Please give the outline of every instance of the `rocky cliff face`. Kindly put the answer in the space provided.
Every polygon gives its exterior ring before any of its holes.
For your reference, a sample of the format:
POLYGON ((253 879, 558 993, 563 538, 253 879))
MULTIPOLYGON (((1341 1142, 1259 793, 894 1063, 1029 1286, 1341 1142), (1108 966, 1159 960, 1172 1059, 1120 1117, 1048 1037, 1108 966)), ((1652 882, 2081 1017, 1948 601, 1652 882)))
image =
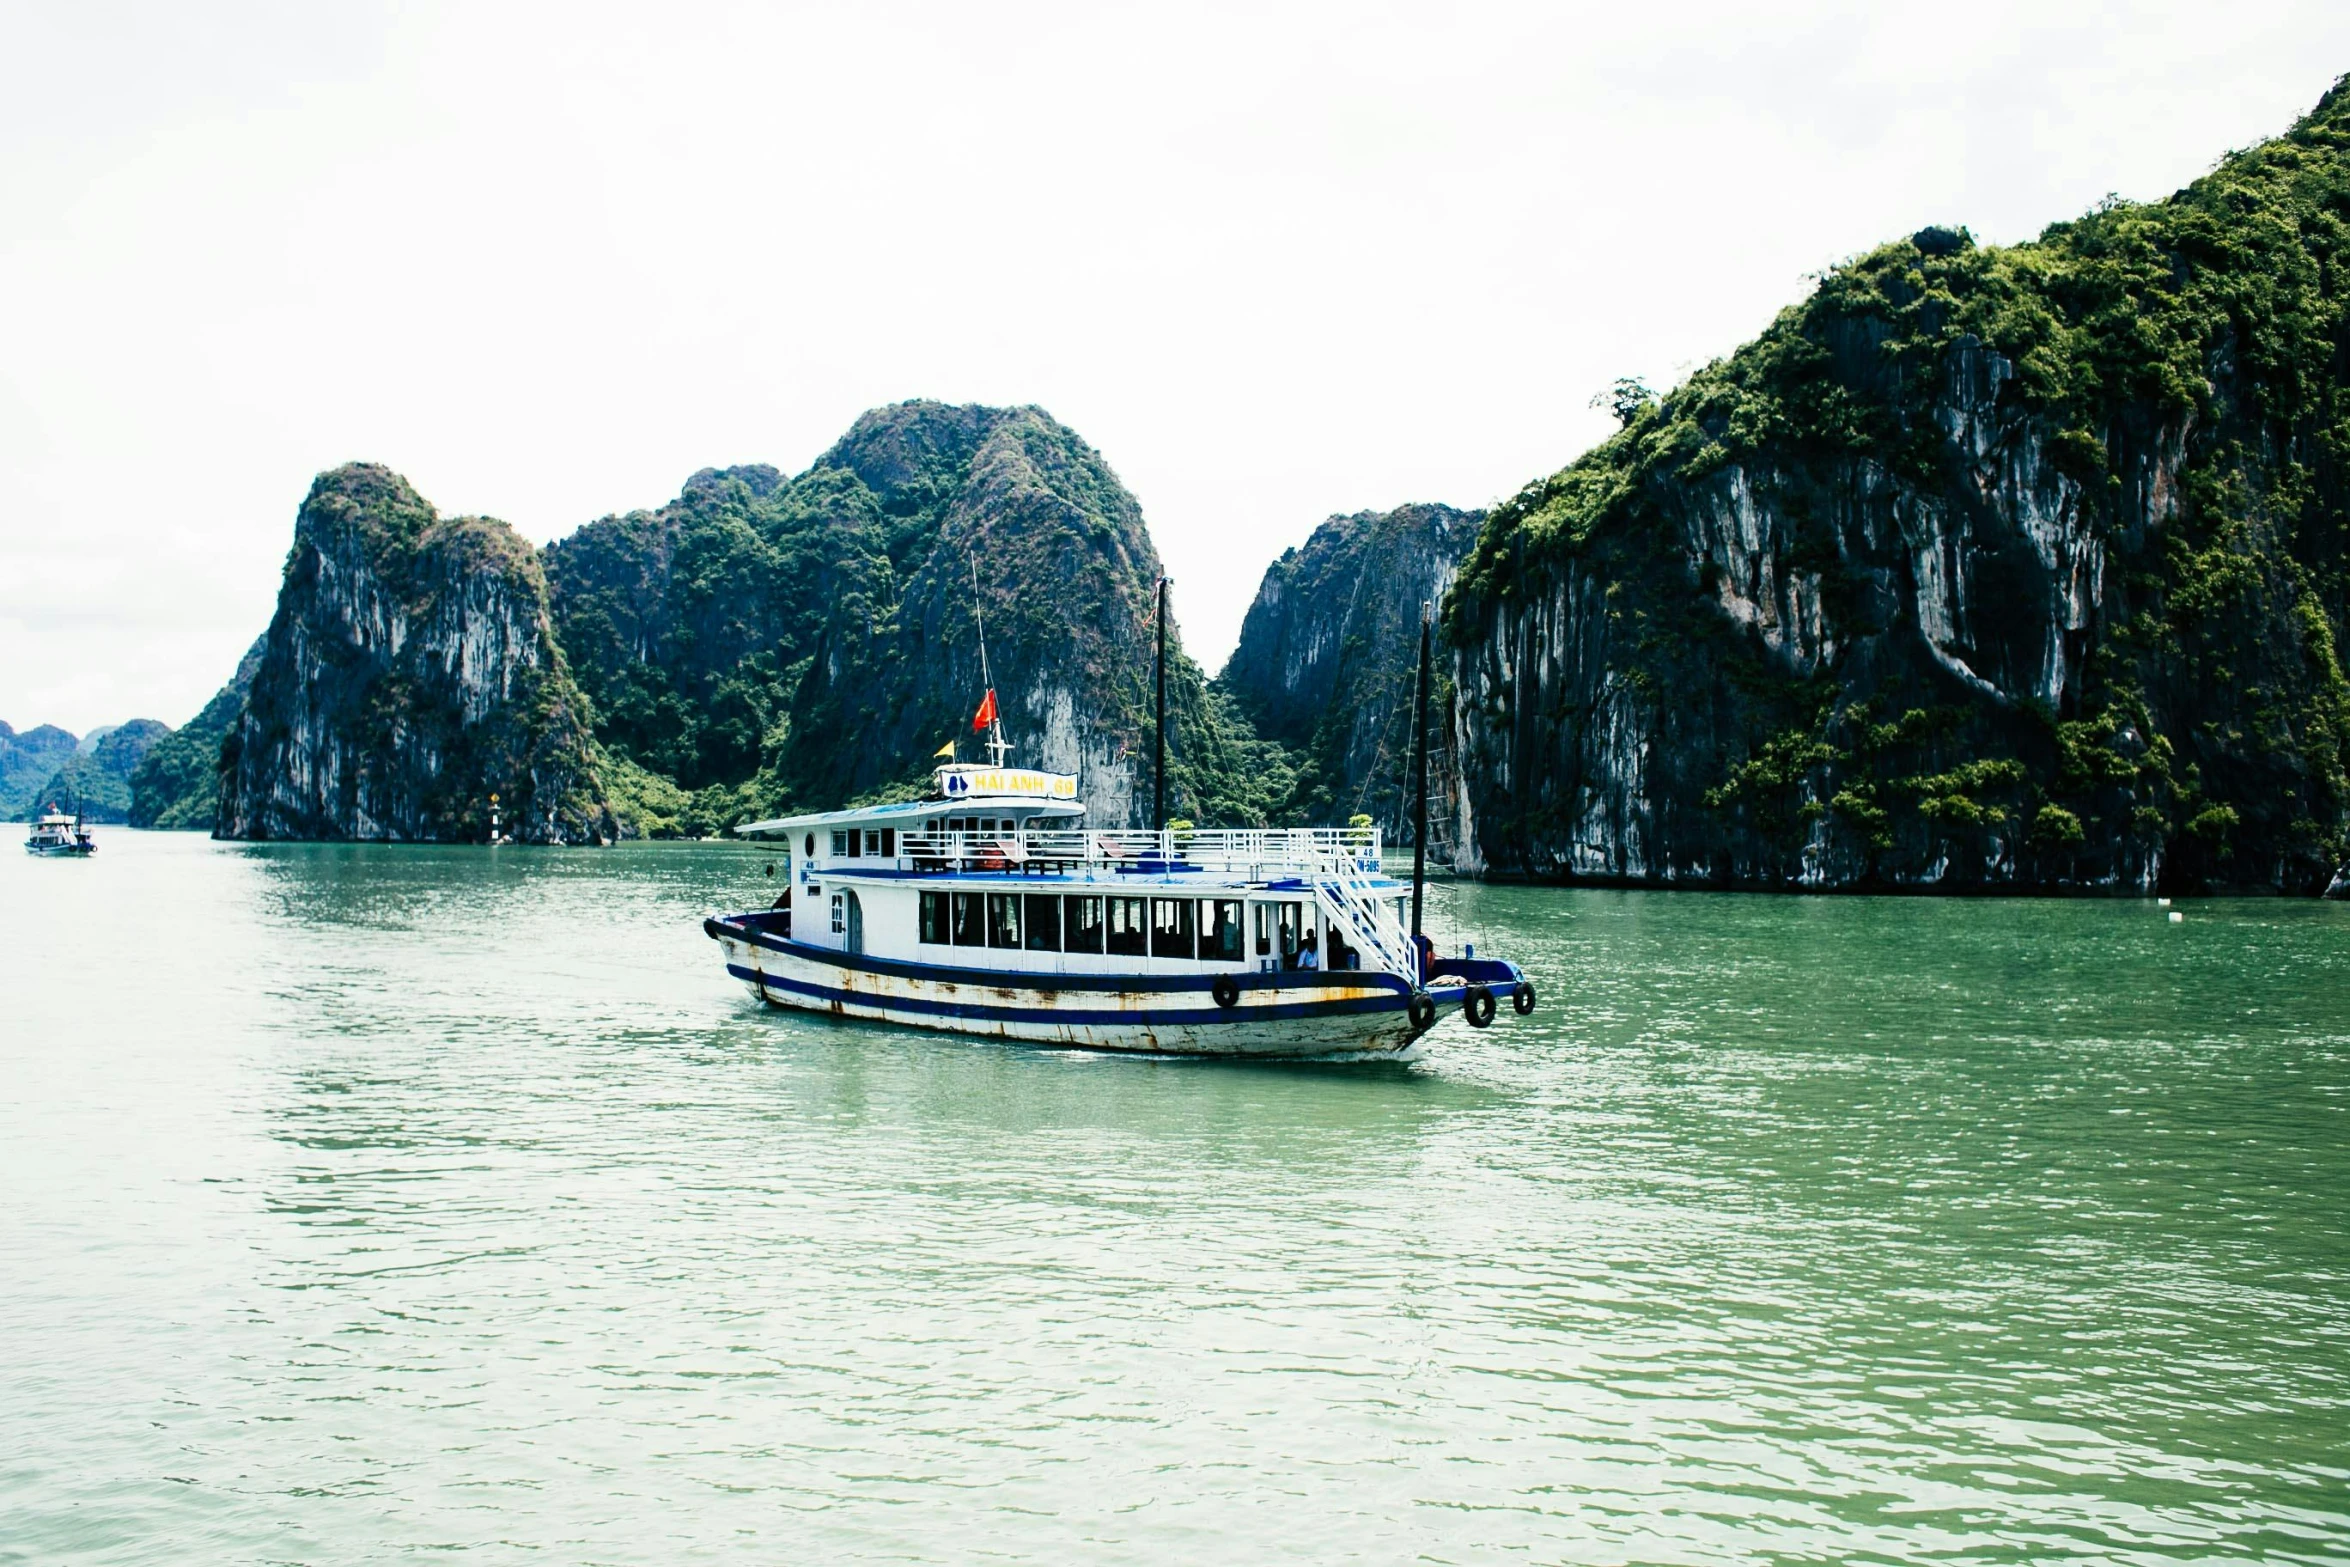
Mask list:
POLYGON ((755 465, 696 473, 670 505, 592 522, 544 552, 557 636, 595 713, 598 738, 614 753, 693 789, 749 779, 772 749, 768 733, 782 718, 800 645, 813 639, 815 572, 780 496, 784 478, 773 468, 755 465))
POLYGON ((120 725, 107 726, 85 738, 74 754, 48 778, 38 792, 35 808, 53 802, 66 811, 79 809, 87 820, 98 823, 123 823, 130 818, 133 775, 158 744, 166 742, 172 732, 169 726, 153 719, 134 719, 120 725))
POLYGON ((526 843, 580 841, 606 829, 606 815, 588 749, 588 713, 551 634, 544 578, 535 551, 502 523, 480 518, 442 518, 396 474, 374 465, 353 465, 319 476, 299 514, 276 610, 239 717, 223 748, 218 837, 478 842, 490 833, 491 795, 498 795, 504 828, 526 843))
MULTIPOLYGON (((1018 763, 1078 773, 1097 823, 1118 824, 1147 815, 1151 596, 1159 565, 1137 506, 1096 451, 1042 411, 911 402, 871 411, 806 471, 788 479, 765 465, 703 471, 665 508, 597 521, 547 551, 557 632, 595 709, 598 739, 618 757, 693 788, 710 824, 790 806, 820 807, 920 783, 941 743, 959 736, 966 761, 978 755, 968 723, 984 689, 975 613, 985 621, 990 668, 1018 763)), ((1243 816, 1260 809, 1255 770, 1269 758, 1223 715, 1176 639, 1171 660, 1172 782, 1179 811, 1243 816)))
POLYGON ((266 637, 257 639, 242 658, 229 681, 190 722, 158 739, 136 766, 129 780, 128 824, 135 828, 213 831, 221 789, 220 764, 223 742, 237 721, 266 646, 266 637))
POLYGON ((75 734, 47 723, 22 732, 0 721, 0 820, 29 820, 45 802, 41 791, 58 770, 76 755, 79 743, 75 734))
POLYGON ((2337 650, 2346 627, 2350 514, 2350 95, 2339 89, 2286 139, 2240 155, 2164 204, 2111 207, 2010 250, 1978 250, 1962 232, 1929 230, 1842 268, 1760 338, 1660 401, 1628 405, 1619 436, 1500 509, 1465 570, 1449 614, 1464 778, 1457 829, 1483 866, 1498 873, 1635 882, 1831 887, 2150 889, 2226 885, 2319 891, 2350 844, 2350 692, 2337 650))
MULTIPOLYGON (((1284 814, 1313 822, 1343 821, 1357 812, 1370 814, 1404 842, 1410 818, 1410 722, 1422 606, 1440 605, 1477 535, 1485 514, 1425 504, 1330 518, 1301 547, 1286 552, 1268 568, 1243 625, 1240 641, 1218 680, 1260 734, 1291 748, 1299 756, 1295 792, 1284 814)), ((1440 743, 1431 799, 1446 802, 1450 780, 1440 743)), ((1439 691, 1431 714, 1444 711, 1439 691)))
POLYGON ((806 798, 844 798, 919 775, 940 743, 958 737, 965 760, 980 755, 969 721, 991 675, 1018 763, 1075 773, 1097 826, 1141 821, 1149 813, 1148 737, 1152 598, 1160 566, 1137 505, 1096 451, 1039 409, 946 408, 917 402, 868 413, 799 485, 822 494, 827 531, 866 534, 860 553, 837 552, 830 570, 840 599, 826 616, 793 705, 786 778, 806 798), (981 673, 980 621, 987 637, 987 675, 981 673), (901 517, 927 526, 890 528, 901 517))

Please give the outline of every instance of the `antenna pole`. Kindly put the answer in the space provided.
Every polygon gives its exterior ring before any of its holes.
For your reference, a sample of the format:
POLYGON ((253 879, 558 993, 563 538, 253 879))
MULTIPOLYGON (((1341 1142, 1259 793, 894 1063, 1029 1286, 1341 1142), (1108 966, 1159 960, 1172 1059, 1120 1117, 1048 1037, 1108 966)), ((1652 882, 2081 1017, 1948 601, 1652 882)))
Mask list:
POLYGON ((1154 831, 1164 832, 1167 820, 1165 798, 1166 646, 1167 596, 1169 581, 1163 574, 1158 581, 1156 628, 1157 640, 1155 675, 1156 694, 1155 703, 1154 831))
MULTIPOLYGON (((973 607, 983 674, 983 689, 992 693, 993 687, 985 641, 980 585, 975 551, 970 558, 973 581, 973 607)), ((1009 745, 1003 738, 999 706, 990 723, 989 749, 993 766, 1002 768, 1009 745)))
POLYGON ((1420 634, 1419 657, 1416 683, 1414 729, 1415 820, 1414 859, 1411 904, 1412 935, 1416 954, 1421 935, 1428 819, 1428 763, 1427 724, 1431 655, 1431 633, 1429 608, 1424 603, 1420 634))

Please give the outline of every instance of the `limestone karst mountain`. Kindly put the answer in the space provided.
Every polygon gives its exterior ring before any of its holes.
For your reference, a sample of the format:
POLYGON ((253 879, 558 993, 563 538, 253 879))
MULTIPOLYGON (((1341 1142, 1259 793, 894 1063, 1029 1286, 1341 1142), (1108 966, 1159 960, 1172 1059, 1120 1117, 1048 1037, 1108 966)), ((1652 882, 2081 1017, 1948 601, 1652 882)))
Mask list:
POLYGON ((267 642, 263 636, 246 652, 228 683, 186 724, 158 740, 141 760, 131 778, 127 824, 139 828, 211 831, 215 824, 221 786, 220 763, 222 743, 236 723, 267 642))
POLYGON ((21 732, 0 721, 0 819, 25 820, 45 803, 41 792, 49 780, 78 753, 79 737, 55 725, 42 724, 21 732))
MULTIPOLYGON (((1300 821, 1344 821, 1358 813, 1371 815, 1399 842, 1407 842, 1411 811, 1411 713, 1422 606, 1439 606, 1478 533, 1483 513, 1416 503, 1389 511, 1333 516, 1268 567, 1245 619, 1238 644, 1217 680, 1259 734, 1288 748, 1297 761, 1297 782, 1283 814, 1300 821)), ((1442 691, 1432 706, 1432 800, 1447 802, 1453 786, 1441 729, 1442 691)))
MULTIPOLYGON (((707 821, 918 786, 942 743, 960 736, 966 759, 977 756, 968 720, 991 679, 1020 762, 1078 773, 1097 822, 1114 826, 1147 816, 1152 595, 1160 567, 1138 505, 1097 452, 1042 410, 911 402, 869 411, 805 472, 790 478, 765 465, 703 471, 666 507, 596 521, 546 551, 558 635, 595 710, 598 740, 619 760, 705 794, 699 807, 707 821), (988 659, 983 678, 978 635, 984 621, 988 659)), ((1171 781, 1180 814, 1257 820, 1288 785, 1277 753, 1250 742, 1182 653, 1179 631, 1171 643, 1171 781)))
MULTIPOLYGON (((2350 87, 2339 87, 2284 137, 2235 155, 2166 202, 2109 203, 2022 246, 1979 247, 1963 229, 1929 228, 1838 267, 1756 339, 1659 398, 1627 388, 1617 435, 1486 517, 1428 506, 1335 520, 1268 571, 1240 647, 1216 684, 1173 659, 1173 814, 1216 823, 1399 815, 1413 606, 1443 594, 1446 842, 1467 870, 1655 885, 1976 890, 2323 889, 2350 853, 2350 351, 2350 87)), ((529 803, 533 834, 558 839, 600 828, 606 795, 638 831, 707 831, 754 814, 911 790, 991 682, 1026 761, 1079 772, 1100 824, 1148 814, 1150 602, 1159 564, 1139 507, 1097 451, 1041 411, 912 402, 872 411, 802 474, 761 466, 704 470, 667 506, 590 523, 539 557, 496 524, 441 520, 382 469, 342 469, 313 493, 263 660, 223 750, 227 832, 473 836, 489 778, 529 803)))
POLYGON ((2165 202, 2110 204, 2017 247, 1979 247, 1962 230, 1928 229, 1836 269, 1760 337, 1658 400, 1627 399, 1618 436, 1500 507, 1465 568, 1450 609, 1463 789, 1457 833, 1497 873, 1665 884, 1944 888, 2324 887, 2350 842, 2350 693, 2340 655, 2350 597, 2350 86, 2340 85, 2285 137, 2237 154, 2165 202))
POLYGON ((319 476, 300 510, 275 612, 236 723, 223 743, 217 836, 475 842, 489 836, 494 801, 505 830, 524 842, 577 842, 611 830, 589 749, 587 710, 553 640, 538 553, 503 523, 475 517, 443 518, 395 473, 376 465, 354 464, 319 476))
POLYGON ((132 779, 146 757, 173 733, 169 726, 154 719, 135 719, 93 731, 39 789, 36 807, 55 802, 61 809, 76 810, 93 823, 121 824, 128 820, 133 801, 132 779))

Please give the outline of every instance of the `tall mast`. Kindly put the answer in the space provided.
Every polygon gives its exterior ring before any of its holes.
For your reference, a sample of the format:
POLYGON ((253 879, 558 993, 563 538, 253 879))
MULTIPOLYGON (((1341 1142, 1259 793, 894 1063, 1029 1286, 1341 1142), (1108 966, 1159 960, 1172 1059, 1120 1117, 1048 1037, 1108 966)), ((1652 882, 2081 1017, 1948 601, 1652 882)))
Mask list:
MULTIPOLYGON (((974 617, 982 663, 983 689, 992 695, 993 687, 985 643, 980 584, 975 551, 971 557, 974 617)), ((988 745, 991 755, 991 765, 999 768, 1003 766, 1009 746, 1004 738, 999 705, 991 717, 988 745)))
POLYGON ((1164 831, 1167 819, 1165 801, 1166 649, 1167 590, 1170 581, 1163 574, 1158 581, 1157 608, 1156 693, 1155 704, 1154 831, 1164 831))
POLYGON ((1411 905, 1412 933, 1416 950, 1421 935, 1428 819, 1428 762, 1427 723, 1431 654, 1430 610, 1424 603, 1420 634, 1419 657, 1416 683, 1414 729, 1415 818, 1414 859, 1411 905))

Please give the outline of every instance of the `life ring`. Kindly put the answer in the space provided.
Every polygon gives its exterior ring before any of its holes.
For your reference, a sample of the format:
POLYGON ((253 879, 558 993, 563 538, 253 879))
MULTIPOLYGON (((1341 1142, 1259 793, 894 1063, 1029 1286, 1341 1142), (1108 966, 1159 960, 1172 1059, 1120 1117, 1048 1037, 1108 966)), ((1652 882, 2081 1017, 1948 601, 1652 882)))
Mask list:
POLYGON ((1433 1025, 1437 1014, 1437 1006, 1432 996, 1424 988, 1412 991, 1407 1003, 1407 1017, 1415 1032, 1424 1031, 1433 1025))
POLYGON ((1211 988, 1213 998, 1219 1007, 1228 1009, 1237 1005, 1240 997, 1240 988, 1235 977, 1228 973, 1216 975, 1211 988))
POLYGON ((1529 980, 1521 980, 1517 982, 1513 996, 1513 1009, 1520 1016, 1530 1015, 1534 1011, 1536 1004, 1536 995, 1533 983, 1529 980))
POLYGON ((1474 983, 1467 988, 1464 1003, 1464 1016, 1473 1027, 1484 1028, 1492 1022, 1496 1011, 1496 999, 1490 989, 1482 983, 1474 983))

